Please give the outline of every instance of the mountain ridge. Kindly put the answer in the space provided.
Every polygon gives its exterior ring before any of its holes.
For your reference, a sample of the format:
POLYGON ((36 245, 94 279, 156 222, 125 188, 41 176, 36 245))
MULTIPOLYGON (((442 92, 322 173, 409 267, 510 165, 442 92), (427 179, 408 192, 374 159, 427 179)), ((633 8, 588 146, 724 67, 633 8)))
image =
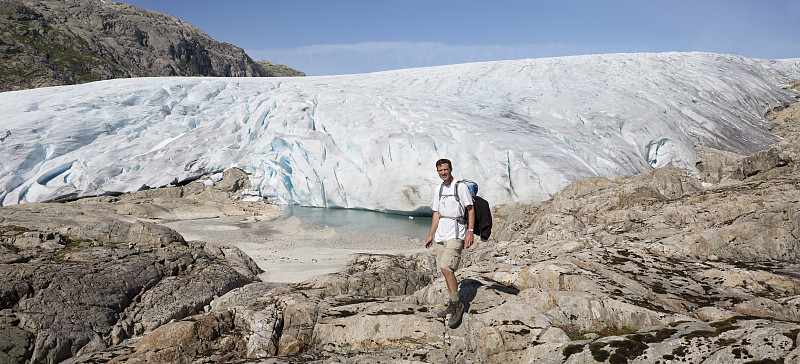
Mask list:
POLYGON ((66 1, 0 0, 0 91, 15 90, 48 86, 76 84, 106 79, 149 76, 305 76, 302 72, 281 65, 253 61, 242 49, 231 44, 218 42, 191 24, 172 16, 113 1, 72 0, 66 1))

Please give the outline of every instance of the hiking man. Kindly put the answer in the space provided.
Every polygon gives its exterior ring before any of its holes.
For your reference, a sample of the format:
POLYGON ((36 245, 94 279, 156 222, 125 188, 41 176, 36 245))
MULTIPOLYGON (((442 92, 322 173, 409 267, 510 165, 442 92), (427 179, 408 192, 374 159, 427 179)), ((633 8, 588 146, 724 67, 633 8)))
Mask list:
POLYGON ((450 314, 448 325, 451 329, 457 327, 460 323, 464 308, 464 304, 459 300, 457 283, 455 273, 459 265, 462 250, 471 246, 474 239, 473 229, 475 220, 472 196, 467 186, 454 180, 451 161, 447 159, 441 159, 436 162, 437 173, 443 182, 437 187, 432 206, 434 212, 429 235, 425 242, 425 247, 430 248, 435 240, 437 244, 437 266, 444 275, 448 291, 448 301, 447 308, 436 315, 443 318, 450 314))

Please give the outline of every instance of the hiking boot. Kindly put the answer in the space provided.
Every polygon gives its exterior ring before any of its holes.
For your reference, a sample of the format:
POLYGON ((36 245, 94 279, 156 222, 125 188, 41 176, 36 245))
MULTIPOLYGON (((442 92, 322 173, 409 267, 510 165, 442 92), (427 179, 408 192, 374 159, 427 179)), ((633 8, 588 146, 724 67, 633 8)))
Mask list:
POLYGON ((459 301, 453 303, 454 308, 448 321, 448 328, 454 329, 458 327, 461 323, 463 314, 465 309, 464 304, 459 301))
POLYGON ((455 311, 455 303, 452 301, 448 301, 447 307, 442 311, 438 313, 437 312, 437 317, 441 318, 445 318, 448 314, 452 315, 455 311))

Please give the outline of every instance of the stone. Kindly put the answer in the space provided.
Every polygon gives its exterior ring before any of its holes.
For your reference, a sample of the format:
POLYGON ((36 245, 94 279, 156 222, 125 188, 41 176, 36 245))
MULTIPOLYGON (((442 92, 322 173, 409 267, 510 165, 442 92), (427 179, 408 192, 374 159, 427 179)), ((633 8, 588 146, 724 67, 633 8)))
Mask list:
POLYGON ((249 189, 251 185, 249 177, 242 169, 236 168, 229 168, 223 172, 222 179, 214 185, 219 190, 232 193, 237 192, 243 189, 249 189))

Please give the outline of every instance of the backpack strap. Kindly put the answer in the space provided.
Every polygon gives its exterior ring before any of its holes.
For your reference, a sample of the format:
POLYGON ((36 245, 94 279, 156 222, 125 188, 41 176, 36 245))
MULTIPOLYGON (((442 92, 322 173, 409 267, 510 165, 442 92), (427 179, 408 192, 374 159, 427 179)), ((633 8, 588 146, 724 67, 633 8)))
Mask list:
MULTIPOLYGON (((460 199, 458 195, 458 189, 457 191, 458 183, 463 182, 461 181, 455 181, 454 192, 454 196, 456 199, 456 201, 460 203, 460 199)), ((441 183, 439 193, 439 197, 441 200, 444 184, 444 182, 441 183)))
MULTIPOLYGON (((444 218, 451 219, 455 220, 455 236, 458 240, 458 232, 459 220, 463 218, 463 215, 454 217, 440 215, 440 218, 444 218)), ((455 181, 454 192, 454 196, 458 204, 460 205, 460 199, 458 195, 458 184, 464 182, 459 180, 460 181, 455 181)), ((443 192, 444 182, 440 185, 439 196, 439 200, 443 196, 443 192)), ((458 209, 461 210, 460 206, 458 209)), ((450 196, 449 194, 445 196, 450 196)))

